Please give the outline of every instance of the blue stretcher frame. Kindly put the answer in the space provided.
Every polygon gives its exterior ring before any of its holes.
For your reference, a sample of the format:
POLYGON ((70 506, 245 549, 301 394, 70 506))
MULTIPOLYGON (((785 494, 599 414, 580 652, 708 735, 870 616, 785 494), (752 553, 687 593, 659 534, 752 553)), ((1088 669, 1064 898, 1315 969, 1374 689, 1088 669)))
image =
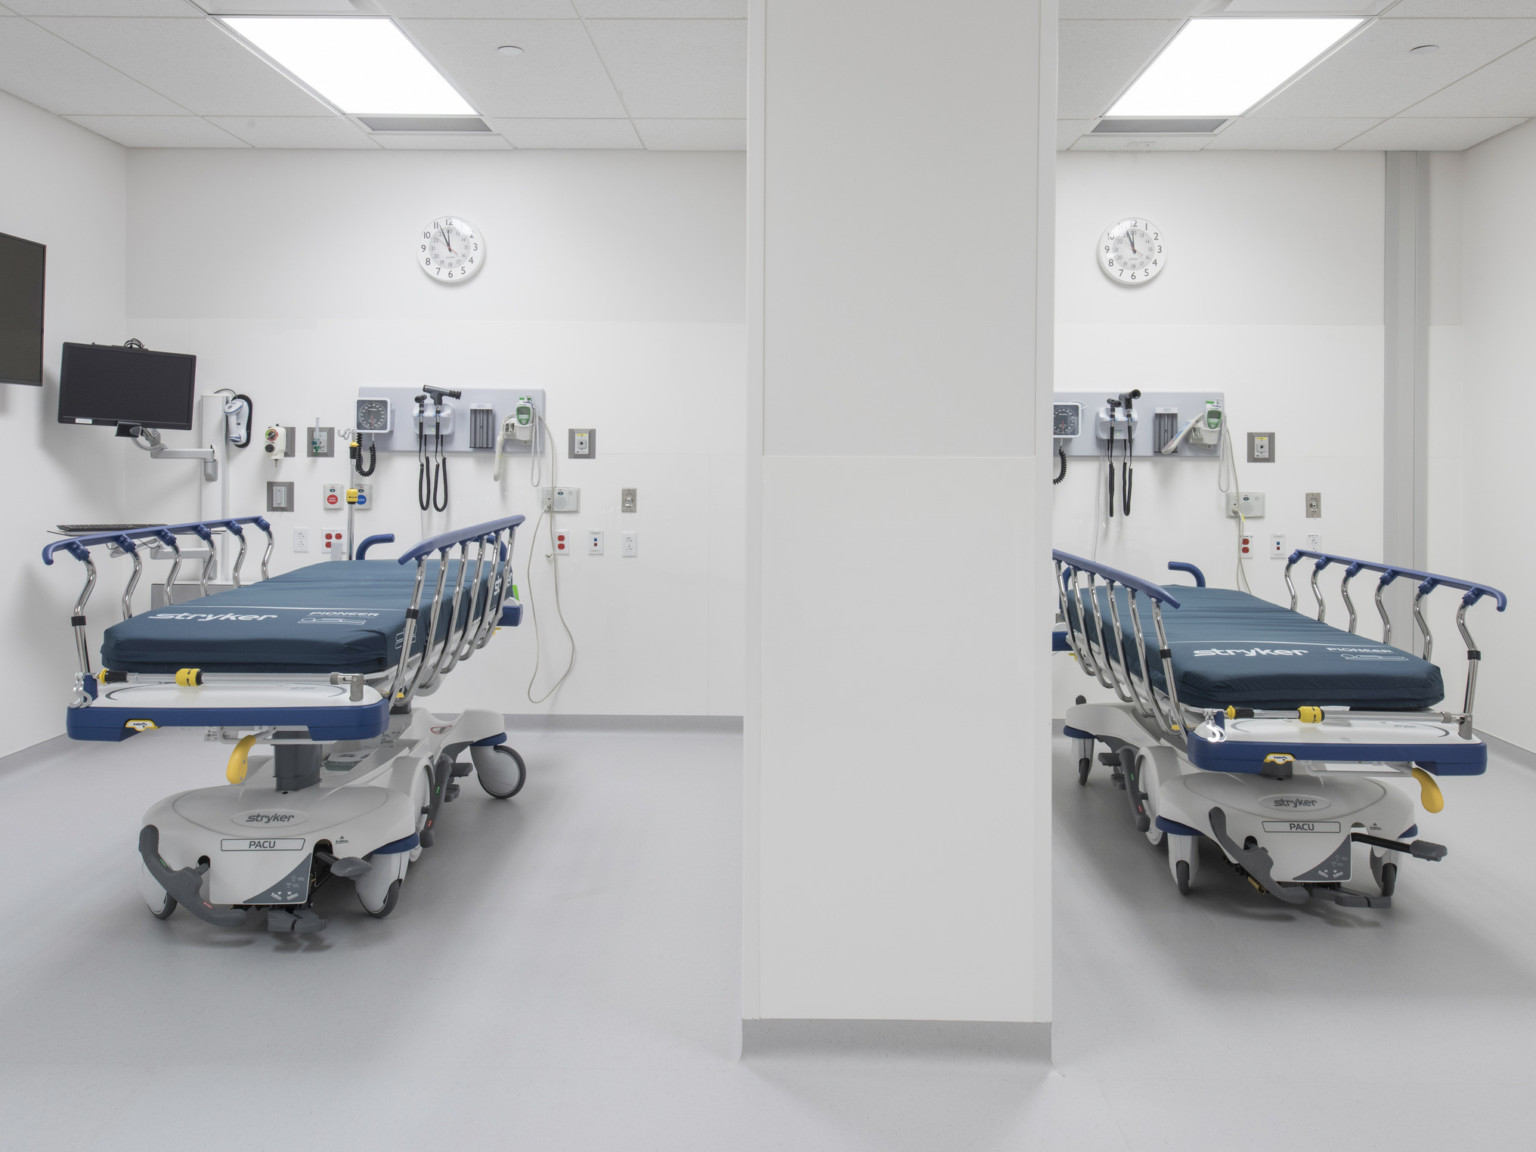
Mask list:
MULTIPOLYGON (((249 706, 239 703, 241 685, 285 683, 284 673, 202 677, 195 669, 174 677, 104 672, 99 679, 92 673, 86 635, 86 606, 98 576, 92 549, 105 548, 131 556, 135 564, 122 598, 124 619, 132 615, 131 597, 143 568, 138 544, 153 539, 173 549, 172 578, 181 562, 176 536, 190 534, 209 542, 221 530, 241 539, 240 558, 246 553, 241 525, 254 525, 267 535, 268 546, 262 562, 263 578, 267 575, 273 540, 270 524, 260 515, 165 525, 67 538, 45 546, 42 561, 51 566, 57 553, 68 552, 86 567, 86 581, 71 614, 79 667, 65 728, 74 739, 117 741, 130 737, 145 727, 303 728, 315 741, 366 740, 387 732, 392 714, 408 713, 415 692, 434 685, 458 663, 486 644, 497 627, 518 625, 521 615, 512 572, 515 531, 526 519, 519 513, 429 537, 407 550, 395 563, 417 564, 399 663, 378 687, 366 687, 364 675, 331 673, 329 683, 352 685, 347 702, 331 706, 249 706), (176 684, 187 699, 185 706, 106 707, 97 683, 125 683, 176 684), (422 606, 427 558, 435 553, 440 557, 426 625, 426 642, 413 668, 412 641, 422 606), (458 548, 457 578, 447 590, 448 555, 458 548), (438 626, 445 599, 451 599, 447 626, 438 642, 438 626), (470 549, 476 550, 470 579, 470 549), (487 594, 479 596, 483 576, 487 594)), ((368 538, 361 550, 394 540, 389 536, 368 538)), ((296 678, 311 683, 317 678, 307 673, 296 678)))
MULTIPOLYGON (((1380 595, 1383 588, 1402 576, 1418 580, 1412 611, 1424 641, 1424 660, 1430 657, 1434 641, 1422 612, 1422 599, 1443 586, 1463 592, 1456 623, 1467 646, 1468 668, 1464 705, 1461 713, 1395 713, 1399 721, 1423 717, 1452 728, 1460 740, 1413 743, 1223 740, 1227 713, 1207 708, 1195 723, 1179 705, 1161 613, 1165 606, 1177 610, 1178 598, 1166 588, 1107 565, 1053 549, 1061 626, 1053 635, 1052 650, 1068 649, 1084 669, 1148 719, 1155 715, 1165 739, 1181 748, 1196 767, 1220 772, 1261 774, 1276 755, 1308 760, 1368 763, 1413 763, 1436 775, 1479 775, 1486 770, 1487 748, 1473 733, 1473 706, 1481 655, 1465 622, 1466 611, 1485 597, 1493 599, 1499 612, 1505 610, 1508 598, 1500 590, 1480 582, 1319 552, 1296 550, 1287 561, 1286 579, 1294 612, 1296 600, 1290 569, 1304 556, 1316 560, 1310 583, 1318 603, 1317 620, 1323 621, 1326 613, 1317 573, 1335 564, 1345 570, 1341 592, 1350 615, 1351 633, 1358 619, 1349 598, 1347 581, 1364 570, 1381 574, 1375 598, 1386 630, 1383 643, 1390 643, 1391 620, 1380 595), (1168 690, 1167 701, 1178 720, 1170 723, 1144 659, 1137 661, 1143 682, 1139 685, 1124 656, 1126 645, 1118 642, 1095 651, 1086 620, 1091 613, 1095 635, 1124 637, 1114 586, 1125 588, 1135 635, 1143 635, 1137 612, 1138 594, 1151 603, 1168 690), (1105 583, 1113 633, 1107 633, 1099 598, 1093 587, 1105 583), (1080 575, 1088 580, 1087 599, 1080 589, 1080 575), (1077 615, 1069 611, 1069 601, 1079 606, 1077 615)), ((1174 560, 1167 567, 1192 575, 1198 587, 1205 587, 1205 577, 1195 565, 1174 560)), ((1297 719, 1298 712, 1258 712, 1248 708, 1243 715, 1297 719)), ((1350 710, 1346 716, 1377 716, 1350 710)))

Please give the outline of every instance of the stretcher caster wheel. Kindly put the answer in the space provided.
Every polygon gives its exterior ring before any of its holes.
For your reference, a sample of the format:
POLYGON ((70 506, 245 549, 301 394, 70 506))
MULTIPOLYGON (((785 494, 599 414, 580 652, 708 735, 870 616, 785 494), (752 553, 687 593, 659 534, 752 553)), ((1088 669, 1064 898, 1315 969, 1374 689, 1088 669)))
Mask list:
POLYGON ((1090 757, 1079 758, 1078 767, 1078 781, 1080 786, 1085 786, 1088 780, 1092 765, 1092 761, 1090 757))
POLYGON ((1168 834, 1166 838, 1170 871, 1181 895, 1188 895, 1199 872, 1199 838, 1195 836, 1168 834))
POLYGON ((141 861, 140 874, 140 886, 141 894, 152 915, 161 920, 168 919, 178 906, 177 902, 150 874, 141 861))
POLYGON ((385 893, 382 904, 377 909, 369 908, 365 902, 364 908, 370 916, 380 919, 387 917, 396 907, 402 883, 401 879, 395 879, 389 885, 385 893))
POLYGON ((1382 866, 1380 884, 1382 896, 1390 897, 1394 894, 1397 871, 1397 864, 1388 863, 1382 866))
POLYGON ((519 753, 509 745, 504 744, 482 749, 476 748, 471 751, 478 779, 483 789, 491 796, 498 799, 507 799, 516 795, 524 785, 526 778, 526 766, 519 753))

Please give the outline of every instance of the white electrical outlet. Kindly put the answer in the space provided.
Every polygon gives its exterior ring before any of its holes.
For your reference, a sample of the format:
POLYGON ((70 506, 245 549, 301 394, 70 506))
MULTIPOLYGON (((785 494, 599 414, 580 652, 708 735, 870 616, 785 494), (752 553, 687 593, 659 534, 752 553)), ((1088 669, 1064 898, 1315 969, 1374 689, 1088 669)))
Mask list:
POLYGON ((604 533, 600 531, 587 531, 586 536, 588 555, 600 556, 604 554, 604 533))
POLYGON ((1286 560, 1289 554, 1286 545, 1286 536, 1278 534, 1269 536, 1269 547, 1268 551, 1270 559, 1286 560))
POLYGON ((1322 551, 1321 536, 1318 534, 1308 534, 1305 538, 1305 548, 1310 551, 1322 551))
POLYGON ((621 536, 621 556, 628 558, 638 557, 638 532, 623 532, 621 536))
POLYGON ((310 529, 295 527, 292 531, 292 549, 294 553, 308 553, 310 549, 310 529))
POLYGON ((1263 518, 1265 514, 1265 494, 1261 492, 1232 492, 1227 494, 1227 516, 1234 519, 1240 515, 1247 519, 1263 518))

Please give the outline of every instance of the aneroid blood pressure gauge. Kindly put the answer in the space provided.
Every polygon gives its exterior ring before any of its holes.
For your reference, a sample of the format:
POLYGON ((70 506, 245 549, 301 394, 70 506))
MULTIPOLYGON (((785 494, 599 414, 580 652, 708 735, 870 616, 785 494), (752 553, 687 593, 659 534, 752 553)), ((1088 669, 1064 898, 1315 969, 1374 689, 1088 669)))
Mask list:
POLYGON ((391 404, 387 399, 360 397, 356 399, 355 416, 355 430, 360 433, 388 434, 391 429, 391 404))

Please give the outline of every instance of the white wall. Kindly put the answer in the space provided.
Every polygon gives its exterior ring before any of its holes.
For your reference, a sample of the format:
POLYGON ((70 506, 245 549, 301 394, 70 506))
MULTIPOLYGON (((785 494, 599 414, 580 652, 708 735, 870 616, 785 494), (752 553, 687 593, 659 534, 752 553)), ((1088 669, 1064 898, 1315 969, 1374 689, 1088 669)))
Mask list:
MULTIPOLYGON (((1249 525, 1262 548, 1271 534, 1284 534, 1289 548, 1305 547, 1305 535, 1316 532, 1326 550, 1375 558, 1382 547, 1384 169, 1380 153, 1068 153, 1058 157, 1056 389, 1063 391, 1224 391, 1242 488, 1267 494, 1267 516, 1249 525), (1133 289, 1107 280, 1096 263, 1094 245, 1107 224, 1132 215, 1153 219, 1168 240, 1168 263, 1156 281, 1133 289), (1244 463, 1247 431, 1276 432, 1277 462, 1265 466, 1244 463), (1323 518, 1304 518, 1306 491, 1323 492, 1323 518)), ((1092 556, 1115 565, 1176 584, 1189 578, 1165 571, 1169 559, 1195 562, 1213 585, 1233 586, 1237 528, 1225 515, 1214 460, 1137 460, 1132 515, 1100 531, 1105 482, 1101 459, 1071 458, 1067 479, 1055 490, 1054 546, 1092 556)), ((1246 565, 1255 593, 1285 603, 1284 564, 1261 555, 1246 565)), ((1062 659, 1057 662, 1055 714, 1092 683, 1062 659)))
MULTIPOLYGON (((555 700, 537 709, 523 698, 534 658, 533 628, 504 634, 447 684, 431 706, 592 714, 741 714, 744 394, 743 161, 736 153, 379 153, 186 150, 132 152, 129 162, 128 329, 152 347, 197 353, 201 388, 228 386, 253 396, 257 423, 350 425, 359 387, 440 385, 546 388, 561 483, 582 488, 582 513, 559 518, 561 528, 607 532, 606 555, 562 558, 562 599, 580 648, 577 670, 555 700), (430 282, 413 261, 420 225, 449 212, 474 221, 488 244, 486 264, 474 281, 451 286, 430 282), (566 428, 597 427, 597 460, 565 460, 566 428), (639 558, 620 557, 618 532, 639 531, 639 558), (619 513, 620 487, 638 487, 639 513, 619 513)), ((530 516, 519 544, 519 585, 536 508, 523 459, 498 488, 486 454, 450 457, 453 501, 448 514, 425 519, 417 509, 414 454, 379 456, 376 508, 358 515, 359 535, 392 530, 400 541, 517 510, 530 516)), ((326 529, 344 518, 321 511, 320 484, 347 480, 345 460, 290 460, 276 467, 255 449, 235 456, 233 512, 261 510, 267 478, 296 480, 298 512, 273 515, 279 534, 277 572, 306 561, 289 553, 292 526, 326 529)), ((196 466, 133 457, 129 464, 133 515, 190 519, 199 514, 196 466)), ((544 668, 564 666, 567 646, 542 596, 544 668)), ((533 570, 537 588, 549 591, 546 541, 533 570)))
MULTIPOLYGON (((1447 227, 1459 226, 1459 248, 1437 267, 1444 296, 1451 300, 1458 280, 1460 333, 1454 331, 1454 311, 1436 320, 1447 328, 1441 371, 1431 376, 1432 448, 1438 443, 1438 471, 1431 474, 1431 544, 1445 561, 1460 559, 1453 573, 1489 582, 1510 595, 1508 612, 1498 615, 1485 603, 1469 614, 1469 623, 1484 654, 1476 711, 1477 727, 1529 750, 1536 750, 1536 715, 1529 706, 1528 657, 1536 643, 1536 578, 1536 546, 1512 525, 1511 508, 1530 488, 1528 418, 1532 386, 1530 334, 1536 307, 1536 285, 1523 270, 1518 240, 1510 230, 1527 213, 1531 189, 1536 186, 1536 124, 1526 124, 1462 153, 1459 164, 1445 164, 1436 173, 1435 194, 1454 209, 1447 227), (1455 485, 1456 500, 1437 498, 1435 489, 1455 485), (1454 355, 1458 335, 1462 356, 1454 355)), ((1453 631, 1436 641, 1457 658, 1441 662, 1459 666, 1451 681, 1459 683, 1461 643, 1453 631)))
POLYGON ((1044 469, 1038 434, 1050 376, 1050 253, 1055 37, 1054 3, 978 0, 948 6, 941 21, 916 0, 861 0, 831 7, 809 0, 762 0, 752 7, 753 399, 749 618, 743 1012, 748 1019, 1044 1020, 1049 1018, 1049 800, 1044 469))
MULTIPOLYGON (((0 733, 0 756, 62 732, 76 662, 68 616, 85 574, 79 563, 66 555, 46 569, 38 558, 49 528, 60 522, 102 522, 120 517, 121 447, 108 442, 93 454, 81 441, 90 432, 56 423, 58 357, 63 341, 121 341, 124 337, 126 154, 123 148, 0 92, 0 134, 5 160, 0 186, 0 231, 47 244, 45 387, 0 385, 0 421, 7 442, 0 456, 0 488, 5 494, 5 526, 11 557, 0 569, 0 621, 7 657, 0 669, 0 689, 6 701, 6 723, 0 733)), ((100 587, 87 609, 94 626, 111 619, 116 597, 100 587)))

